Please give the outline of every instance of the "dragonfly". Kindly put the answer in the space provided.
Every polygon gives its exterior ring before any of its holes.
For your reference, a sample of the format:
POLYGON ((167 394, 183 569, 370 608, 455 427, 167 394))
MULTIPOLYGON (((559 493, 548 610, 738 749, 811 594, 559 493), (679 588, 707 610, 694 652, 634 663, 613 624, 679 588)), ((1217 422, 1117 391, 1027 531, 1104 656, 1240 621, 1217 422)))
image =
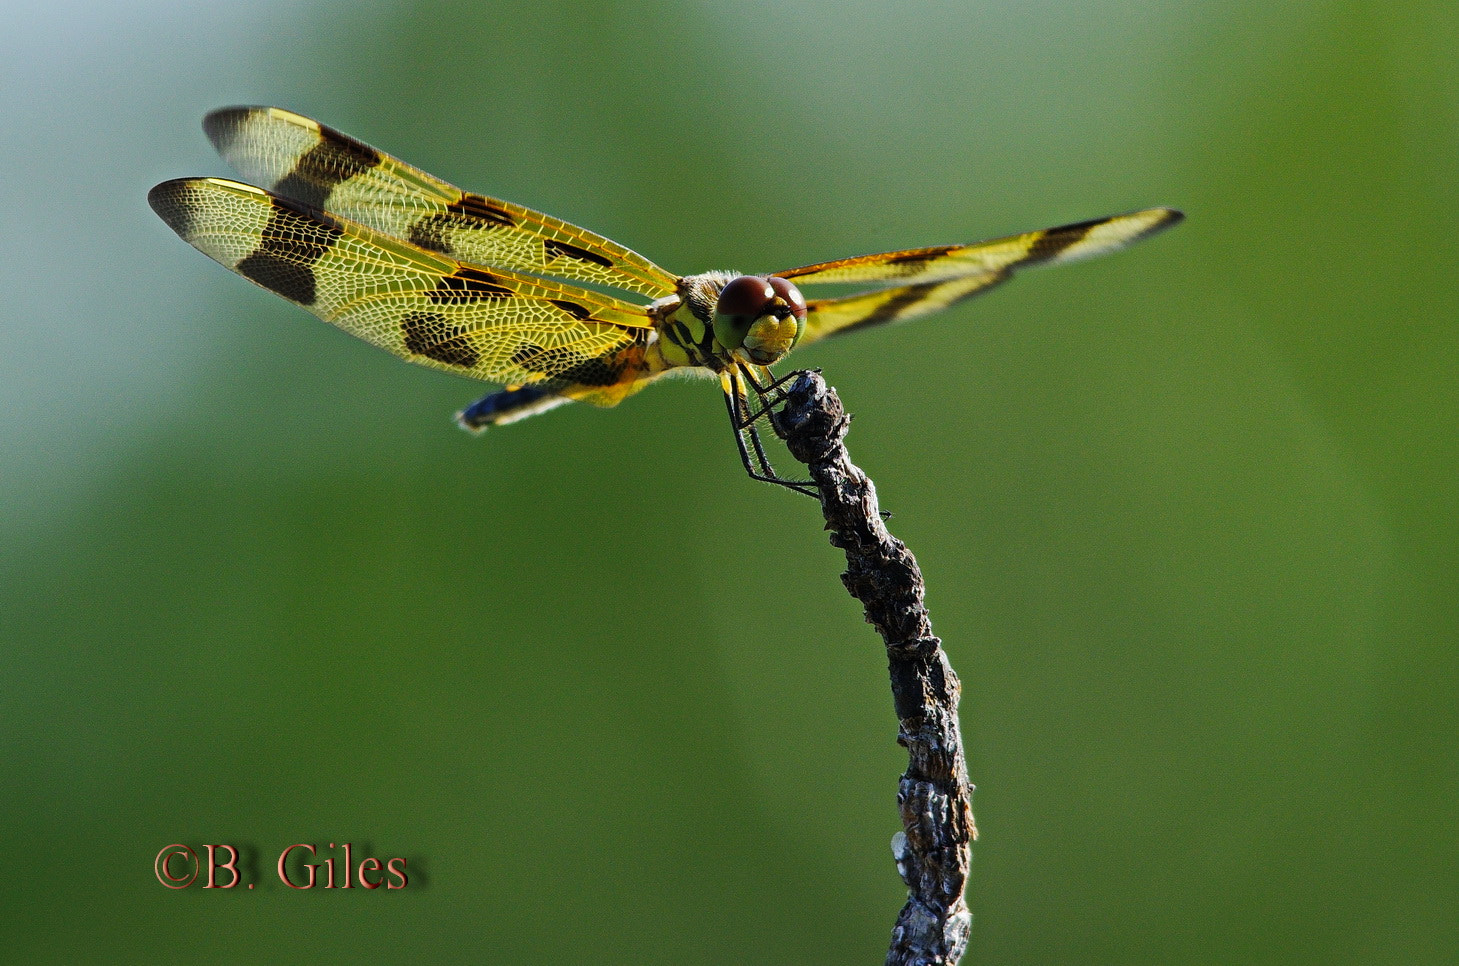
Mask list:
POLYGON ((502 386, 457 413, 460 426, 479 433, 575 401, 610 407, 672 373, 696 373, 719 379, 741 460, 749 476, 815 496, 812 484, 778 476, 767 455, 757 427, 779 400, 788 376, 777 379, 770 370, 796 348, 825 338, 938 312, 1005 282, 1021 269, 1063 263, 1113 251, 1178 223, 1183 213, 1162 206, 984 241, 861 255, 757 275, 721 270, 678 276, 610 239, 530 208, 460 189, 329 127, 278 107, 226 107, 205 115, 204 131, 223 158, 252 184, 210 177, 176 179, 157 184, 147 195, 151 207, 181 238, 226 267, 349 333, 411 362, 502 386), (807 300, 800 287, 826 284, 861 287, 853 294, 807 300))

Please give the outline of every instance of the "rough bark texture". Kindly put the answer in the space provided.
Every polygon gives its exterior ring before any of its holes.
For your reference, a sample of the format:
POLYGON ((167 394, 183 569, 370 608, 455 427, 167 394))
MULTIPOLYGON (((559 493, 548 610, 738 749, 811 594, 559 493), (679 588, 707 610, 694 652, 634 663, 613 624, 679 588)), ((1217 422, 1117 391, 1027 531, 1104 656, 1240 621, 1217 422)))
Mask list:
POLYGON ((886 643, 895 709, 900 723, 898 742, 909 750, 909 767, 899 782, 898 801, 904 828, 893 840, 894 858, 910 893, 893 930, 887 965, 956 964, 967 947, 972 921, 964 896, 976 831, 957 715, 960 684, 934 634, 924 603, 924 583, 912 553, 884 527, 872 482, 849 460, 843 442, 850 421, 834 391, 813 371, 795 379, 774 422, 792 455, 806 465, 819 491, 832 544, 844 550, 849 568, 842 579, 849 592, 863 603, 867 621, 876 627, 886 643))

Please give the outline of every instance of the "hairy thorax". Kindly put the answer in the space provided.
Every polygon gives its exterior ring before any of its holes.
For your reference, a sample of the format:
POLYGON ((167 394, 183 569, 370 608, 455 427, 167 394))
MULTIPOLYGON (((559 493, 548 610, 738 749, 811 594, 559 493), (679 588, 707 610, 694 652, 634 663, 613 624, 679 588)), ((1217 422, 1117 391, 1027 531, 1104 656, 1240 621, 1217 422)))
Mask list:
POLYGON ((661 357, 665 368, 700 367, 719 372, 735 364, 728 350, 715 339, 712 322, 714 309, 719 293, 728 282, 739 276, 736 272, 712 271, 703 274, 686 276, 680 280, 678 293, 659 300, 651 308, 659 337, 653 348, 661 357))

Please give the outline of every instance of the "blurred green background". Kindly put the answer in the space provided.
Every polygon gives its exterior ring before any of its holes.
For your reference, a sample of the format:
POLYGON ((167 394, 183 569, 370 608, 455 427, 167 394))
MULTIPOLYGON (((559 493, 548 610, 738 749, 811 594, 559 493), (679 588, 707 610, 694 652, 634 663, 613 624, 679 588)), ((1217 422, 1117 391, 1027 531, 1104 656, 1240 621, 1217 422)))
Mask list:
POLYGON ((969 963, 1424 964, 1459 960, 1459 521, 1455 478, 1459 375, 1459 14, 1450 0, 1370 2, 521 3, 24 3, 10 6, 0 46, 4 352, 0 352, 0 669, 0 842, 0 942, 15 962, 879 963, 904 892, 889 859, 899 750, 880 643, 844 591, 812 503, 744 478, 712 383, 664 383, 610 412, 575 406, 472 440, 449 421, 482 387, 397 362, 231 276, 178 241, 145 206, 146 188, 165 177, 228 173, 197 129, 205 110, 230 103, 275 103, 322 119, 459 184, 544 209, 618 239, 675 271, 772 269, 866 251, 963 241, 1161 203, 1186 209, 1187 224, 1122 256, 1035 275, 945 315, 806 350, 858 417, 849 441, 926 572, 934 621, 959 672, 978 823, 969 963), (274 856, 292 842, 348 842, 362 855, 409 858, 408 890, 290 892, 271 879, 274 856), (153 854, 168 842, 248 844, 262 877, 254 892, 167 891, 153 878, 153 854))

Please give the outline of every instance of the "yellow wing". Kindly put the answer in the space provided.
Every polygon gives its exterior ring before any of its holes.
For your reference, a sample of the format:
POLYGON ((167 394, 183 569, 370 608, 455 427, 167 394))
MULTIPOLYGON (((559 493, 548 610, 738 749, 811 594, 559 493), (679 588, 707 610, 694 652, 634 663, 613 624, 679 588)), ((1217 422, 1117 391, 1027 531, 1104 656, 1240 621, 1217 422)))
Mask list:
POLYGON ((799 345, 831 335, 935 312, 995 286, 1022 268, 1063 263, 1110 252, 1179 223, 1184 214, 1169 208, 1155 208, 966 245, 933 247, 861 256, 810 265, 773 274, 795 280, 797 285, 828 283, 899 282, 897 286, 845 297, 809 301, 806 328, 799 345))
POLYGON ((932 247, 851 257, 773 273, 796 281, 796 285, 877 281, 917 283, 1046 264, 1059 264, 1112 251, 1178 223, 1184 214, 1169 208, 1155 208, 970 244, 932 247))
POLYGON ((1006 271, 941 281, 894 287, 842 298, 809 300, 805 329, 797 345, 804 345, 825 337, 941 311, 960 301, 982 292, 1008 279, 1011 275, 1006 271))
POLYGON ((363 226, 245 184, 216 178, 168 180, 149 192, 150 205, 184 240, 230 269, 350 333, 414 363, 509 385, 531 385, 600 404, 614 403, 641 379, 652 324, 643 309, 608 296, 513 272, 469 266, 363 226))
POLYGON ((514 203, 466 192, 337 131, 302 116, 278 108, 234 107, 212 111, 204 120, 205 131, 221 155, 248 180, 255 181, 276 194, 333 213, 421 248, 473 263, 579 281, 597 283, 655 297, 675 292, 677 277, 608 238, 514 203))

